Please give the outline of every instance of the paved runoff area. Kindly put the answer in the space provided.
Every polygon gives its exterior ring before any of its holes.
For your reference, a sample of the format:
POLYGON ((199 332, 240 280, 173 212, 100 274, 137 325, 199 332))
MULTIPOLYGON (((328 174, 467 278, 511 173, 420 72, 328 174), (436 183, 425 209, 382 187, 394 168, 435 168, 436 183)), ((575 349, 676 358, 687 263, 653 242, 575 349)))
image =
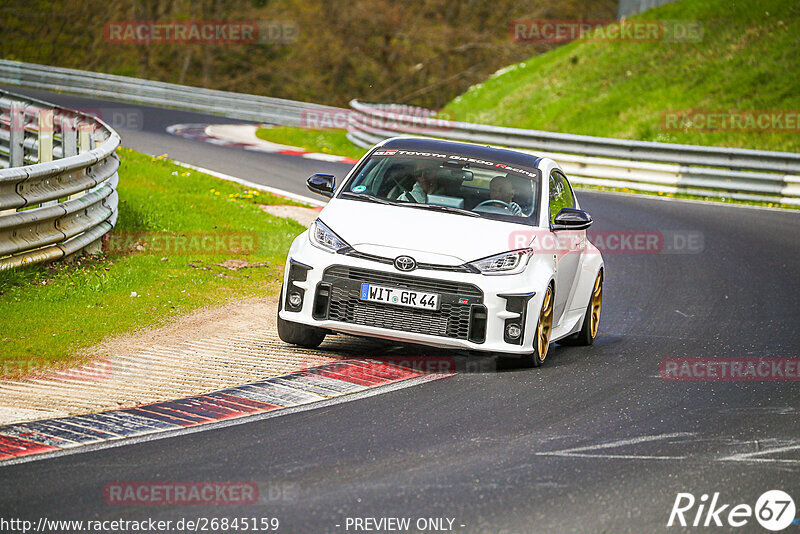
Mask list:
POLYGON ((390 361, 396 353, 407 354, 424 349, 408 349, 396 344, 341 335, 329 335, 318 350, 309 350, 283 343, 276 332, 277 298, 248 299, 212 310, 202 310, 169 325, 111 339, 92 349, 95 359, 75 368, 59 370, 36 378, 0 382, 0 457, 0 462, 23 456, 239 418, 330 399, 427 375, 390 361), (390 362, 379 361, 388 355, 390 362))

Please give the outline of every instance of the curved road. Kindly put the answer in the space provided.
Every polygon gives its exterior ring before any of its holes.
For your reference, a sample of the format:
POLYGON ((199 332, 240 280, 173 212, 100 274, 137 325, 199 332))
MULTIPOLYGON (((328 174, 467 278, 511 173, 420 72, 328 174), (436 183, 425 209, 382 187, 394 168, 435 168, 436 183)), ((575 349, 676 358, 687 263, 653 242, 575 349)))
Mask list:
MULTIPOLYGON (((266 516, 279 518, 283 532, 345 532, 346 517, 452 517, 455 532, 649 532, 665 530, 677 492, 720 494, 719 504, 754 504, 763 491, 780 488, 793 496, 800 509, 800 389, 797 382, 665 381, 658 372, 664 358, 797 358, 800 354, 800 214, 579 191, 582 204, 594 217, 596 230, 701 232, 704 248, 697 254, 605 254, 607 273, 600 335, 591 348, 553 346, 545 367, 458 374, 451 378, 356 401, 225 428, 0 468, 0 509, 3 517, 86 519, 266 516), (116 481, 255 481, 262 488, 259 504, 242 507, 110 506, 103 499, 103 485, 116 481)), ((163 133, 167 125, 180 122, 228 122, 219 118, 12 89, 75 107, 129 107, 142 110, 145 126, 140 130, 120 129, 125 146, 151 153, 169 152, 170 157, 304 195, 304 178, 320 169, 342 176, 349 166, 195 143, 163 133)), ((760 531, 752 517, 742 531, 760 531)))

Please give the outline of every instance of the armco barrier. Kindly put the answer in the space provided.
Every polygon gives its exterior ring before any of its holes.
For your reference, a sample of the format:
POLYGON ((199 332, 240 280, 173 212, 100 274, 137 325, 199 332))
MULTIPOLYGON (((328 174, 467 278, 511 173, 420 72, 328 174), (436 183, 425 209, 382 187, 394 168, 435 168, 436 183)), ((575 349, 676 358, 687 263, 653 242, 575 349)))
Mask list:
MULTIPOLYGON (((318 124, 347 127, 349 139, 363 148, 390 137, 401 135, 420 135, 514 148, 557 160, 576 184, 594 185, 800 205, 800 154, 793 153, 636 141, 511 128, 442 120, 437 118, 429 111, 407 106, 363 103, 353 99, 350 110, 289 100, 211 90, 127 77, 0 60, 0 83, 52 90, 59 90, 101 98, 183 109, 266 123, 306 127, 318 124)), ((37 150, 36 138, 27 134, 23 140, 27 155, 37 150)), ((0 136, 0 143, 7 143, 8 139, 0 136)))
POLYGON ((207 89, 114 75, 5 60, 0 60, 0 84, 5 84, 52 91, 64 91, 96 98, 144 104, 160 107, 174 108, 239 119, 291 126, 303 126, 306 113, 313 112, 319 114, 345 111, 338 108, 277 98, 207 89))
POLYGON ((0 271, 28 264, 59 259, 79 252, 99 250, 100 240, 116 223, 118 199, 117 191, 119 160, 115 153, 120 141, 119 135, 100 120, 50 104, 0 90, 0 271))

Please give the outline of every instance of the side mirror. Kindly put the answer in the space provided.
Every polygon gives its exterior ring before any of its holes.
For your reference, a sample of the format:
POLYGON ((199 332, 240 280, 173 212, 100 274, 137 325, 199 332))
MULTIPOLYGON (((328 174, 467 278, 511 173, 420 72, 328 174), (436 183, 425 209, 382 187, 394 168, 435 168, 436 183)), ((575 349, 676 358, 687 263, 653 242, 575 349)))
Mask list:
POLYGON ((555 217, 553 222, 551 225, 551 230, 581 230, 586 229, 592 224, 593 220, 591 216, 585 211, 579 209, 569 208, 562 208, 555 217))
POLYGON ((328 174, 323 174, 317 173, 308 178, 307 183, 307 187, 314 192, 327 197, 332 197, 335 189, 335 176, 328 174))

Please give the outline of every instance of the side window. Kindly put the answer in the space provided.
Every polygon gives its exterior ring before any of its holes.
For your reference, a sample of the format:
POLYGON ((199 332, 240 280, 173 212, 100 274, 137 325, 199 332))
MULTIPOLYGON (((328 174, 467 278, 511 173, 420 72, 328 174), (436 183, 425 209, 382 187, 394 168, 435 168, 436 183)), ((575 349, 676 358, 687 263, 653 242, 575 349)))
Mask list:
POLYGON ((550 172, 549 183, 549 200, 550 222, 552 223, 555 217, 562 208, 573 208, 575 204, 572 190, 565 176, 559 170, 554 170, 550 172))

